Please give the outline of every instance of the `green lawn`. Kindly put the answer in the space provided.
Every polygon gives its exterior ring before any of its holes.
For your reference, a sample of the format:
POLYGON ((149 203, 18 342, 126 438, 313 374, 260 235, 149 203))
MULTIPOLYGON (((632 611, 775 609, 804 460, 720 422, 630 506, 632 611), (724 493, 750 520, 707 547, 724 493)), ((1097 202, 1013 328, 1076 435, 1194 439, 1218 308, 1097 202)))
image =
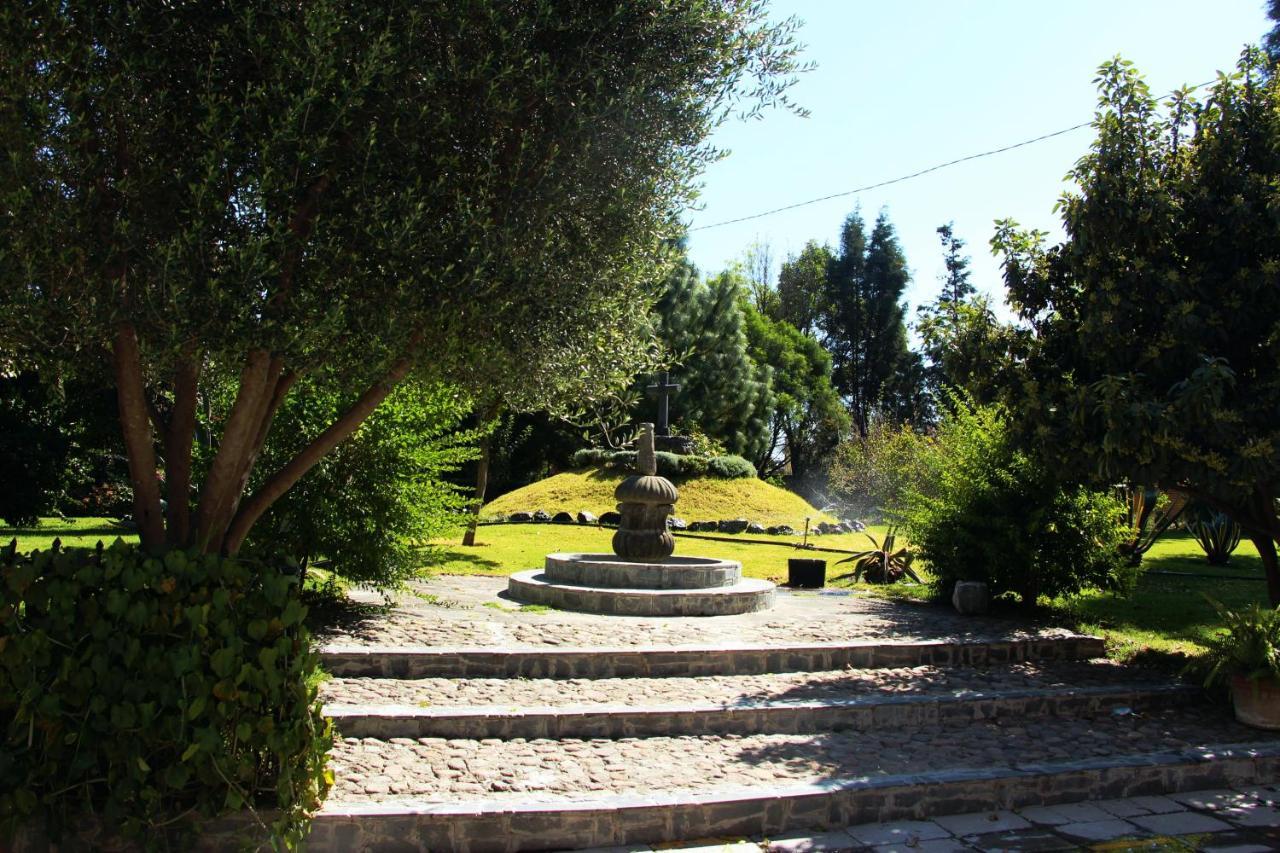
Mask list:
MULTIPOLYGON (((1167 533, 1147 555, 1137 591, 1130 597, 1095 591, 1054 600, 1041 612, 1053 622, 1106 636, 1113 656, 1126 660, 1141 657, 1198 656, 1220 621, 1204 596, 1208 595, 1232 608, 1267 599, 1261 563, 1251 543, 1243 541, 1227 567, 1210 566, 1192 537, 1182 532, 1167 533)), ((480 527, 477 545, 467 549, 458 544, 459 538, 436 541, 424 569, 434 573, 501 575, 541 566, 545 554, 558 551, 610 552, 611 531, 594 527, 546 524, 542 525, 495 525, 480 527)), ((843 555, 797 548, 799 537, 740 536, 718 541, 678 536, 676 554, 712 556, 741 561, 746 576, 785 581, 789 557, 816 557, 828 560, 828 580, 832 586, 850 586, 849 565, 836 565, 843 555)), ((46 519, 36 528, 0 528, 0 540, 18 539, 21 550, 47 549, 56 536, 67 547, 92 547, 100 540, 109 545, 117 537, 137 541, 104 518, 46 519)), ((862 550, 871 544, 862 533, 809 537, 818 548, 862 550)), ((911 583, 886 587, 859 586, 866 590, 894 596, 922 597, 927 590, 911 583)), ((879 540, 885 529, 878 526, 870 530, 879 540)))
MULTIPOLYGON (((460 537, 436 542, 429 570, 436 573, 502 575, 526 569, 541 568, 546 553, 563 552, 611 553, 612 530, 588 526, 543 524, 485 525, 478 530, 476 546, 468 547, 459 546, 460 537)), ((691 536, 677 535, 676 554, 690 556, 712 556, 741 562, 745 576, 781 581, 787 578, 787 559, 798 556, 828 559, 828 577, 845 572, 849 566, 833 566, 845 555, 798 549, 802 537, 724 536, 725 541, 695 538, 691 536)), ((809 542, 819 548, 862 550, 870 547, 870 542, 863 534, 835 534, 809 537, 809 542)), ((871 532, 879 539, 884 528, 872 528, 871 532)))
POLYGON ((109 518, 73 518, 69 519, 45 518, 35 527, 16 527, 0 526, 0 541, 7 545, 10 540, 17 538, 19 551, 48 550, 55 538, 61 539, 63 547, 95 547, 100 540, 108 547, 118 538, 131 543, 137 541, 137 534, 113 525, 109 518))

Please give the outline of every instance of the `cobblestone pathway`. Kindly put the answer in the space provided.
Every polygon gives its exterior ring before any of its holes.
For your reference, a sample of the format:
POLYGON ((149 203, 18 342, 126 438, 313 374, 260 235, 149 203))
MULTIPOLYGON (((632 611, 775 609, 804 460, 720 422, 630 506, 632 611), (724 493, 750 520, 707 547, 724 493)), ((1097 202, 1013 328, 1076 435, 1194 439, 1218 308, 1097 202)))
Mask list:
POLYGON ((1130 753, 1181 749, 1198 744, 1247 742, 1262 739, 1266 734, 1240 725, 1213 708, 1183 711, 1073 719, 1002 720, 959 727, 901 727, 881 732, 838 732, 782 735, 657 737, 610 740, 545 740, 345 739, 335 746, 331 766, 338 778, 330 803, 372 800, 385 804, 404 799, 451 801, 470 798, 510 798, 524 803, 584 799, 639 793, 710 790, 739 785, 774 786, 853 776, 899 774, 946 768, 1014 767, 1042 762, 1070 761, 1130 753))
POLYGON ((1168 679, 1149 670, 1099 660, 1025 663, 987 668, 942 668, 930 666, 757 675, 651 678, 574 679, 570 680, 477 678, 465 679, 433 678, 412 679, 338 678, 321 685, 321 698, 328 704, 402 704, 426 707, 483 706, 515 707, 613 705, 657 707, 696 704, 752 705, 767 702, 802 702, 847 698, 876 692, 881 694, 948 695, 991 691, 1168 683, 1168 679))
MULTIPOLYGON (((572 647, 687 646, 727 644, 829 643, 873 639, 962 639, 995 635, 1026 636, 1035 633, 1067 633, 1050 629, 1042 632, 1002 619, 961 617, 948 607, 897 603, 866 594, 824 594, 780 591, 777 606, 768 611, 731 616, 690 618, 606 616, 536 608, 528 609, 499 597, 506 585, 506 578, 449 576, 418 584, 413 592, 399 595, 391 612, 371 613, 325 631, 320 638, 325 643, 406 646, 529 648, 572 647)), ((366 601, 381 601, 371 594, 366 601)))

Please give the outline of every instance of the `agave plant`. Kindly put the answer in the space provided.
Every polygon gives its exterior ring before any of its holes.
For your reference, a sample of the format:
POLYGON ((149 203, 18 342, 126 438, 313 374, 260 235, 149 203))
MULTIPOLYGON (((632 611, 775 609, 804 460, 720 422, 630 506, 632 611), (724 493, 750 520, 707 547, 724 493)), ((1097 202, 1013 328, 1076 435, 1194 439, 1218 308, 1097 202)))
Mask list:
POLYGON ((1241 539, 1241 526, 1224 513, 1208 510, 1202 510, 1185 524, 1205 552, 1207 561, 1213 565, 1226 565, 1241 539))
POLYGON ((871 533, 864 533, 874 547, 838 561, 836 565, 850 562, 854 563, 853 571, 848 574, 856 581, 881 584, 897 582, 905 576, 920 584, 920 578, 910 567, 915 556, 904 546, 895 550, 896 530, 891 526, 880 542, 871 533))
POLYGON ((1144 555, 1161 535, 1173 524, 1189 505, 1189 495, 1176 490, 1161 491, 1159 488, 1127 485, 1120 488, 1118 496, 1126 506, 1129 524, 1133 532, 1130 540, 1122 545, 1120 550, 1127 558, 1131 566, 1139 565, 1144 555))

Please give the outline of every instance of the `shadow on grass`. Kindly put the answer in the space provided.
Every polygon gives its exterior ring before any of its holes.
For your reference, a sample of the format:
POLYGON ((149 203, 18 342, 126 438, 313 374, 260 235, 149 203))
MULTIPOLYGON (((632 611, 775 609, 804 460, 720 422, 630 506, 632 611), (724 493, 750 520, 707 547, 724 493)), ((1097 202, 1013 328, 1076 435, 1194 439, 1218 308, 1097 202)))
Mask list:
POLYGON ((460 563, 478 570, 496 571, 502 568, 501 562, 482 556, 476 549, 484 546, 449 546, 435 545, 423 551, 424 561, 421 566, 422 570, 428 574, 448 571, 449 564, 460 563))

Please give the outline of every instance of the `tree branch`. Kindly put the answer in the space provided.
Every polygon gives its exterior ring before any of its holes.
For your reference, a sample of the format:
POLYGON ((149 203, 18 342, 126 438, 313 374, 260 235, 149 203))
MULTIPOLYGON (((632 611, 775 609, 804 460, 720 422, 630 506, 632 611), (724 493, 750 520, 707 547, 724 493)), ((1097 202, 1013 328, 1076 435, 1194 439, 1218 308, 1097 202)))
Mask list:
POLYGON ((284 466, 264 482, 256 492, 241 504, 229 527, 222 549, 230 555, 238 552, 251 527, 271 505, 284 494, 326 454, 353 434, 411 369, 421 335, 416 333, 411 339, 405 353, 388 371, 383 377, 368 388, 347 411, 284 466))
POLYGON ((146 397, 140 353, 135 329, 126 321, 117 326, 112 353, 120 420, 126 448, 131 483, 134 493, 134 517, 143 547, 149 551, 157 551, 164 543, 164 526, 160 508, 160 491, 156 473, 156 459, 146 397))

